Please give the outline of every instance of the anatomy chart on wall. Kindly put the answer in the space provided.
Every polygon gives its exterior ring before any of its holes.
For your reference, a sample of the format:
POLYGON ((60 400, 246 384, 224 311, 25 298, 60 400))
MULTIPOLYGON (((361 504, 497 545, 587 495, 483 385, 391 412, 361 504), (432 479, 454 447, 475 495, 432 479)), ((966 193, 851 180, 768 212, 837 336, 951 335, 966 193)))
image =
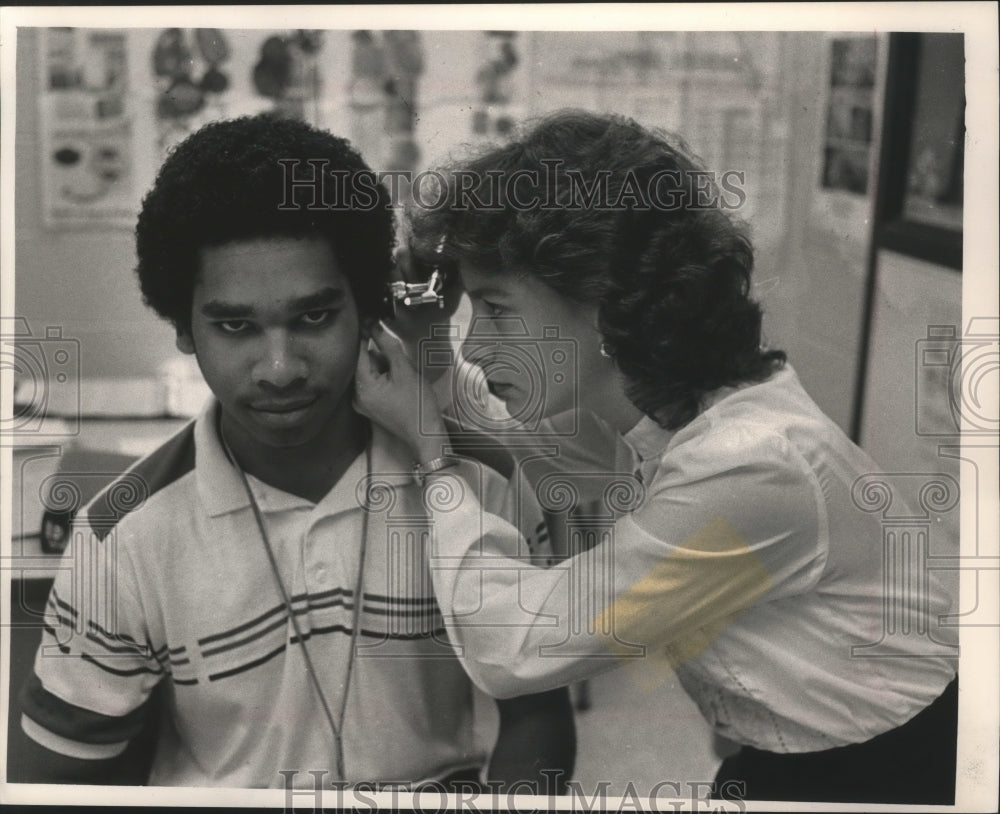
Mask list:
POLYGON ((43 156, 41 163, 42 197, 46 226, 95 225, 131 226, 134 220, 136 191, 134 168, 133 121, 128 72, 128 51, 125 32, 66 28, 45 29, 41 50, 42 68, 40 73, 41 145, 43 156))

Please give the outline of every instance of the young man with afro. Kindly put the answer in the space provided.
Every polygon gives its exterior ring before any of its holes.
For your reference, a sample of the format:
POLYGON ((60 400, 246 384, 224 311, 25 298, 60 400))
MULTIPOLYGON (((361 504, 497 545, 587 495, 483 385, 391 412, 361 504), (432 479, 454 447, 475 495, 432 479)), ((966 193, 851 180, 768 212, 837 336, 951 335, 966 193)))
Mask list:
MULTIPOLYGON (((113 485, 80 513, 66 560, 50 594, 42 643, 22 696, 22 725, 35 751, 23 759, 32 782, 148 783, 179 786, 280 787, 336 782, 422 783, 477 779, 487 758, 474 736, 474 689, 450 646, 427 572, 422 496, 406 447, 353 409, 353 382, 365 321, 377 317, 393 265, 394 221, 388 194, 348 142, 300 122, 262 115, 210 124, 179 145, 166 160, 142 206, 136 231, 139 281, 146 302, 175 327, 177 348, 196 357, 213 397, 198 417, 124 476, 140 490, 132 506, 121 508, 113 485), (357 207, 317 200, 315 186, 288 182, 322 172, 328 186, 355 184, 357 207), (154 743, 149 776, 136 779, 135 752, 145 737, 154 743)), ((499 736, 485 775, 493 782, 543 781, 543 770, 570 772, 576 750, 571 712, 565 690, 500 702, 499 736)), ((480 465, 477 500, 510 517, 515 502, 507 479, 480 465)), ((524 520, 531 554, 539 554, 538 524, 524 520)))

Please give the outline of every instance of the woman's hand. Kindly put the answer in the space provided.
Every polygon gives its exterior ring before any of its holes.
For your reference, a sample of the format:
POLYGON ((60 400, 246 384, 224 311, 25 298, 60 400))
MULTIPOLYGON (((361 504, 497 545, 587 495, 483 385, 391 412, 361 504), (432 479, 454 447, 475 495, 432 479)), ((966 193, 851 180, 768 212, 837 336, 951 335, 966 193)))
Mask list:
POLYGON ((442 442, 448 440, 440 408, 429 382, 423 381, 408 356, 401 340, 383 327, 381 323, 374 322, 368 333, 378 352, 369 351, 367 342, 363 335, 355 378, 355 409, 401 439, 410 447, 416 461, 425 463, 441 455, 442 442))

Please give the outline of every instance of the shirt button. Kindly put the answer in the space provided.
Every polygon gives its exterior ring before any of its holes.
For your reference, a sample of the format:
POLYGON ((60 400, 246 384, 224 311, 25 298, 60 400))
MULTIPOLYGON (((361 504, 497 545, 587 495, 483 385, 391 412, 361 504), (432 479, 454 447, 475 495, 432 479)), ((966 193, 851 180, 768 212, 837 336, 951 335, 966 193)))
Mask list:
POLYGON ((320 566, 314 570, 313 575, 316 581, 322 583, 327 579, 328 573, 328 568, 320 566))

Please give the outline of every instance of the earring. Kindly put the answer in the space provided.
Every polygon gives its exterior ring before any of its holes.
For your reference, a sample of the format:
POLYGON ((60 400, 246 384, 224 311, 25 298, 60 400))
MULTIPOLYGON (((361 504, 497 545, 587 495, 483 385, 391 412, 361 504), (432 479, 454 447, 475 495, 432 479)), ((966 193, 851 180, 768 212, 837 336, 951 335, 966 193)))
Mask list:
POLYGON ((600 342, 599 351, 602 357, 608 359, 612 359, 613 355, 608 344, 604 342, 600 342))

